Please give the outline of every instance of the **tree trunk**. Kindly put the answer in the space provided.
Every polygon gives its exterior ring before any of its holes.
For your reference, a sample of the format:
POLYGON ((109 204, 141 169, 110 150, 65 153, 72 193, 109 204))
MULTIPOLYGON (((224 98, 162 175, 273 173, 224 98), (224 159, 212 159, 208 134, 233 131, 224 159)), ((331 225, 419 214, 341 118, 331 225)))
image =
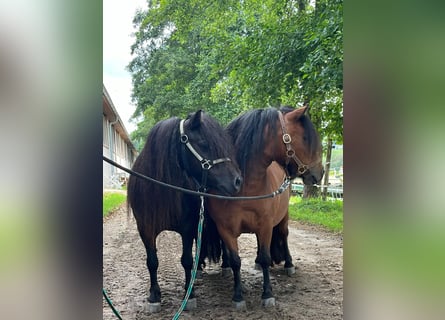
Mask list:
POLYGON ((328 141, 326 153, 325 172, 323 185, 322 192, 322 199, 325 200, 326 200, 327 196, 327 191, 329 182, 330 162, 331 162, 332 148, 333 143, 331 138, 328 138, 328 141))
POLYGON ((298 7, 300 12, 304 12, 306 9, 306 0, 298 0, 298 7))

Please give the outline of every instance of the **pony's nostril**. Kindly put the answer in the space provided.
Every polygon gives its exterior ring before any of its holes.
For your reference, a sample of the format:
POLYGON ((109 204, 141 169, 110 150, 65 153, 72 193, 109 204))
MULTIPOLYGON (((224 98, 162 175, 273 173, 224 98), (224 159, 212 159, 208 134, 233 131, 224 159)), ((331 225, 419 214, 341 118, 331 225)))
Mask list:
POLYGON ((242 182, 242 178, 238 176, 238 177, 235 178, 235 186, 238 190, 241 186, 242 182))

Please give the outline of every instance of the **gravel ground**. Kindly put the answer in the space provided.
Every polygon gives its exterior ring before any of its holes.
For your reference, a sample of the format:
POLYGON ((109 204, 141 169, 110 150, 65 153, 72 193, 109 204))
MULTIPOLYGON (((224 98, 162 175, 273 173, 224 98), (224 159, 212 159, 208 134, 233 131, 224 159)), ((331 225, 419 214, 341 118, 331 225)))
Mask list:
MULTIPOLYGON (((276 302, 276 307, 265 308, 261 306, 262 272, 253 269, 256 252, 256 240, 254 234, 244 234, 238 239, 242 264, 242 281, 246 290, 244 296, 247 306, 247 311, 237 311, 233 309, 231 301, 233 282, 232 277, 224 278, 218 265, 208 265, 204 271, 203 278, 195 281, 198 306, 196 310, 183 312, 180 319, 310 319, 343 319, 343 235, 330 233, 318 228, 291 222, 289 228, 289 246, 297 272, 290 277, 286 275, 282 265, 271 267, 271 282, 276 302)), ((136 229, 136 225, 133 217, 128 218, 125 205, 103 220, 103 284, 115 306, 120 312, 124 319, 171 319, 180 305, 183 294, 184 274, 180 261, 181 243, 179 234, 167 231, 162 232, 157 239, 159 264, 158 277, 162 294, 161 313, 151 314, 145 309, 149 280, 145 251, 136 229)), ((104 299, 103 306, 103 319, 110 320, 117 319, 104 299)))

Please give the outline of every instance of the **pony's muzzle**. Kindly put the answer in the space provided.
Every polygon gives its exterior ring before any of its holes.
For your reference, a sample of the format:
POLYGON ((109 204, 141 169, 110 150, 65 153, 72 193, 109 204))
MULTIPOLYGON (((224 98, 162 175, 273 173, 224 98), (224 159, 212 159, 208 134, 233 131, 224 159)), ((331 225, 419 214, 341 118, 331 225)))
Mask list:
POLYGON ((313 169, 305 172, 305 174, 301 177, 303 177, 303 181, 304 183, 309 185, 316 184, 320 184, 325 172, 323 167, 320 167, 319 170, 315 170, 313 169))

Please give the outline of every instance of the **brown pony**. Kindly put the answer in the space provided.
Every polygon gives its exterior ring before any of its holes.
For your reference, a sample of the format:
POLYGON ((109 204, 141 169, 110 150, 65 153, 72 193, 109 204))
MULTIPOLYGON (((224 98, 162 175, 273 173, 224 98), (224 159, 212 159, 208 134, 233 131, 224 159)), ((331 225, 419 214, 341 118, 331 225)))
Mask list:
MULTIPOLYGON (((318 184, 324 173, 321 161, 322 150, 319 137, 307 115, 305 115, 306 108, 295 109, 288 107, 283 107, 279 110, 274 108, 256 109, 243 114, 231 122, 226 129, 231 137, 236 150, 237 158, 244 180, 239 196, 250 196, 268 194, 276 190, 281 184, 286 176, 292 179, 298 176, 302 178, 305 184, 318 184)), ((225 254, 234 274, 234 292, 232 300, 236 308, 245 308, 245 302, 242 295, 240 272, 241 261, 238 252, 237 238, 243 233, 256 233, 258 245, 258 254, 256 262, 261 266, 263 273, 263 283, 262 304, 266 306, 275 305, 270 282, 269 271, 273 258, 275 264, 285 260, 284 267, 292 273, 293 266, 287 243, 288 229, 288 209, 290 193, 288 189, 286 192, 274 198, 251 201, 230 201, 211 198, 207 200, 207 207, 208 213, 214 221, 225 246, 223 254, 223 268, 225 254)))

